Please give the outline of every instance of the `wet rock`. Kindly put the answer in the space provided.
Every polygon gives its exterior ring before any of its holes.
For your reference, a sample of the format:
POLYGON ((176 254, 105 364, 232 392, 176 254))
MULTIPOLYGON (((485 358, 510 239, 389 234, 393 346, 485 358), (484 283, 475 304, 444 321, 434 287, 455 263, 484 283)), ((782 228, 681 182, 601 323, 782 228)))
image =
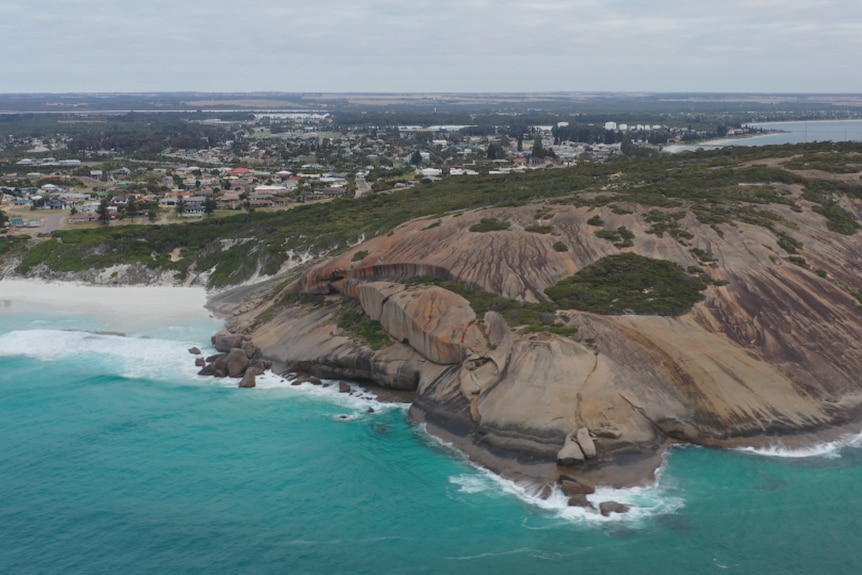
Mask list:
POLYGON ((212 342, 217 351, 228 352, 234 348, 241 348, 244 340, 242 335, 233 334, 226 330, 221 330, 212 337, 212 342))
POLYGON ((206 364, 198 373, 198 375, 205 376, 211 376, 215 375, 216 370, 214 364, 206 364))
POLYGON ((195 359, 195 366, 198 367, 202 367, 206 366, 206 362, 204 358, 200 357, 199 357, 195 359))
POLYGON ((564 493, 570 496, 595 493, 595 488, 590 485, 582 483, 579 481, 568 479, 563 479, 561 482, 561 487, 564 493))
POLYGON ((239 384, 239 388, 252 388, 256 386, 256 377, 253 370, 250 369, 245 372, 239 384))
POLYGON ((339 382, 339 392, 342 393, 350 393, 352 390, 350 386, 347 383, 343 382, 339 382))
POLYGON ((217 354, 211 355, 205 358, 206 363, 212 363, 225 356, 227 354, 221 353, 217 354))
POLYGON ((614 501, 606 501, 599 504, 599 508, 601 515, 606 517, 613 513, 619 513, 621 514, 626 513, 630 510, 630 506, 614 501))
POLYGON ((577 494, 570 497, 568 501, 568 506, 576 506, 590 509, 594 509, 593 504, 587 499, 586 494, 577 494))
POLYGON ((239 348, 233 348, 228 354, 225 359, 227 372, 230 377, 241 377, 249 366, 250 364, 249 358, 243 350, 239 348))
POLYGON ((195 355, 200 355, 201 354, 201 350, 197 347, 192 347, 188 349, 188 351, 189 353, 195 355))

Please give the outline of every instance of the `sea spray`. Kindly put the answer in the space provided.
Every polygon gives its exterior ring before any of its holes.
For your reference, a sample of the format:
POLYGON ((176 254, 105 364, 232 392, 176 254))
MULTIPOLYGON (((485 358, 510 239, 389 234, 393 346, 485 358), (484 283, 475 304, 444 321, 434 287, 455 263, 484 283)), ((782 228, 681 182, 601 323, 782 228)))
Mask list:
POLYGON ((493 496, 504 494, 515 497, 533 507, 563 519, 577 523, 598 524, 621 522, 634 526, 645 524, 644 520, 658 515, 675 513, 685 505, 682 496, 672 494, 670 488, 660 480, 667 463, 670 451, 663 453, 662 463, 655 473, 655 481, 650 485, 625 488, 615 488, 604 486, 597 486, 595 493, 587 496, 588 501, 593 505, 593 509, 568 505, 569 497, 556 485, 550 493, 530 482, 520 482, 505 478, 473 463, 450 443, 434 436, 422 425, 420 429, 427 442, 443 449, 453 457, 460 459, 473 468, 473 474, 461 474, 450 477, 449 482, 458 487, 458 492, 471 495, 480 493, 493 496), (599 503, 607 501, 615 501, 631 507, 627 513, 614 513, 604 516, 599 511, 599 503))
POLYGON ((809 446, 791 448, 779 441, 764 447, 741 447, 734 450, 760 456, 794 459, 799 459, 815 457, 834 458, 841 458, 841 452, 848 448, 857 448, 862 447, 862 432, 854 434, 846 434, 831 442, 817 442, 809 446))

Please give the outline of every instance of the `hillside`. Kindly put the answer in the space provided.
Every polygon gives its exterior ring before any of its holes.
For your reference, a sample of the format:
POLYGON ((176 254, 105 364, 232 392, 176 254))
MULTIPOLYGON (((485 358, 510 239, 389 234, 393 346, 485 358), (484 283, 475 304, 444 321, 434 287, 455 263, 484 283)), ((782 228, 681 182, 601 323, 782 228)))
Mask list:
POLYGON ((862 260, 857 220, 862 210, 862 146, 821 144, 673 156, 498 178, 456 178, 384 195, 194 226, 166 237, 152 227, 127 232, 63 233, 22 255, 21 274, 59 275, 134 263, 137 270, 174 270, 177 281, 207 281, 214 288, 267 275, 273 278, 268 286, 221 294, 212 305, 230 315, 229 328, 252 342, 277 370, 368 381, 384 387, 416 391, 410 415, 470 454, 478 462, 508 475, 547 482, 570 476, 587 483, 631 484, 648 478, 662 450, 675 441, 717 446, 756 445, 830 438, 858 420, 862 409, 862 358, 860 301, 862 260), (172 263, 164 257, 181 246, 185 259, 172 263))

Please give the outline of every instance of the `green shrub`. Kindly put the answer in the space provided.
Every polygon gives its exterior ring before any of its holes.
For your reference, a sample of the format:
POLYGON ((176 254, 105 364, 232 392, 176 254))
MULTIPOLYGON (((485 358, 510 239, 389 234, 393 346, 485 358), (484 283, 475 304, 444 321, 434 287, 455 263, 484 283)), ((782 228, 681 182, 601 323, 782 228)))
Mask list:
POLYGON ((360 250, 354 254, 351 260, 353 262, 357 262, 361 261, 366 258, 369 254, 370 253, 366 250, 360 250))
POLYGON ((479 223, 470 226, 469 231, 474 232, 479 232, 481 233, 495 231, 501 231, 510 229, 510 223, 501 221, 494 218, 482 218, 479 223))
POLYGON ((575 309, 596 313, 613 315, 618 314, 679 315, 688 312, 694 304, 703 298, 701 292, 708 286, 698 278, 688 275, 682 267, 672 262, 648 258, 632 253, 625 253, 605 257, 581 270, 574 275, 545 290, 546 294, 562 309, 575 309))
POLYGON ((525 227, 525 231, 542 234, 548 234, 553 230, 552 226, 548 225, 530 225, 525 227))
POLYGON ((629 230, 623 225, 615 230, 598 230, 593 234, 600 238, 608 240, 613 242, 615 247, 620 248, 629 247, 633 245, 634 233, 629 230))
POLYGON ((859 228, 859 224, 853 214, 847 210, 835 204, 831 204, 823 206, 813 206, 813 211, 822 215, 827 219, 827 228, 832 231, 845 235, 853 235, 859 228))
POLYGON ((587 224, 593 226, 604 226, 604 220, 598 215, 594 215, 594 216, 587 220, 587 224))
POLYGON ((568 251, 568 246, 564 243, 560 241, 558 241, 553 244, 553 249, 558 252, 564 252, 568 251))

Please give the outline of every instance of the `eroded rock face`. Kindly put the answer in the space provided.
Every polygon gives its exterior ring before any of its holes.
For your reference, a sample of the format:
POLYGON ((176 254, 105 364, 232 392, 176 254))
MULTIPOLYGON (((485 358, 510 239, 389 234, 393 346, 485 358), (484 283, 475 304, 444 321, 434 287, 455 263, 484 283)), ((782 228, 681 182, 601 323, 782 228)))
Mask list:
POLYGON ((357 287, 356 291, 367 315, 380 322, 382 327, 394 339, 410 346, 430 361, 440 364, 459 364, 475 348, 485 349, 484 336, 476 324, 476 317, 467 300, 449 291, 433 285, 406 288, 397 284, 372 282, 357 287))

